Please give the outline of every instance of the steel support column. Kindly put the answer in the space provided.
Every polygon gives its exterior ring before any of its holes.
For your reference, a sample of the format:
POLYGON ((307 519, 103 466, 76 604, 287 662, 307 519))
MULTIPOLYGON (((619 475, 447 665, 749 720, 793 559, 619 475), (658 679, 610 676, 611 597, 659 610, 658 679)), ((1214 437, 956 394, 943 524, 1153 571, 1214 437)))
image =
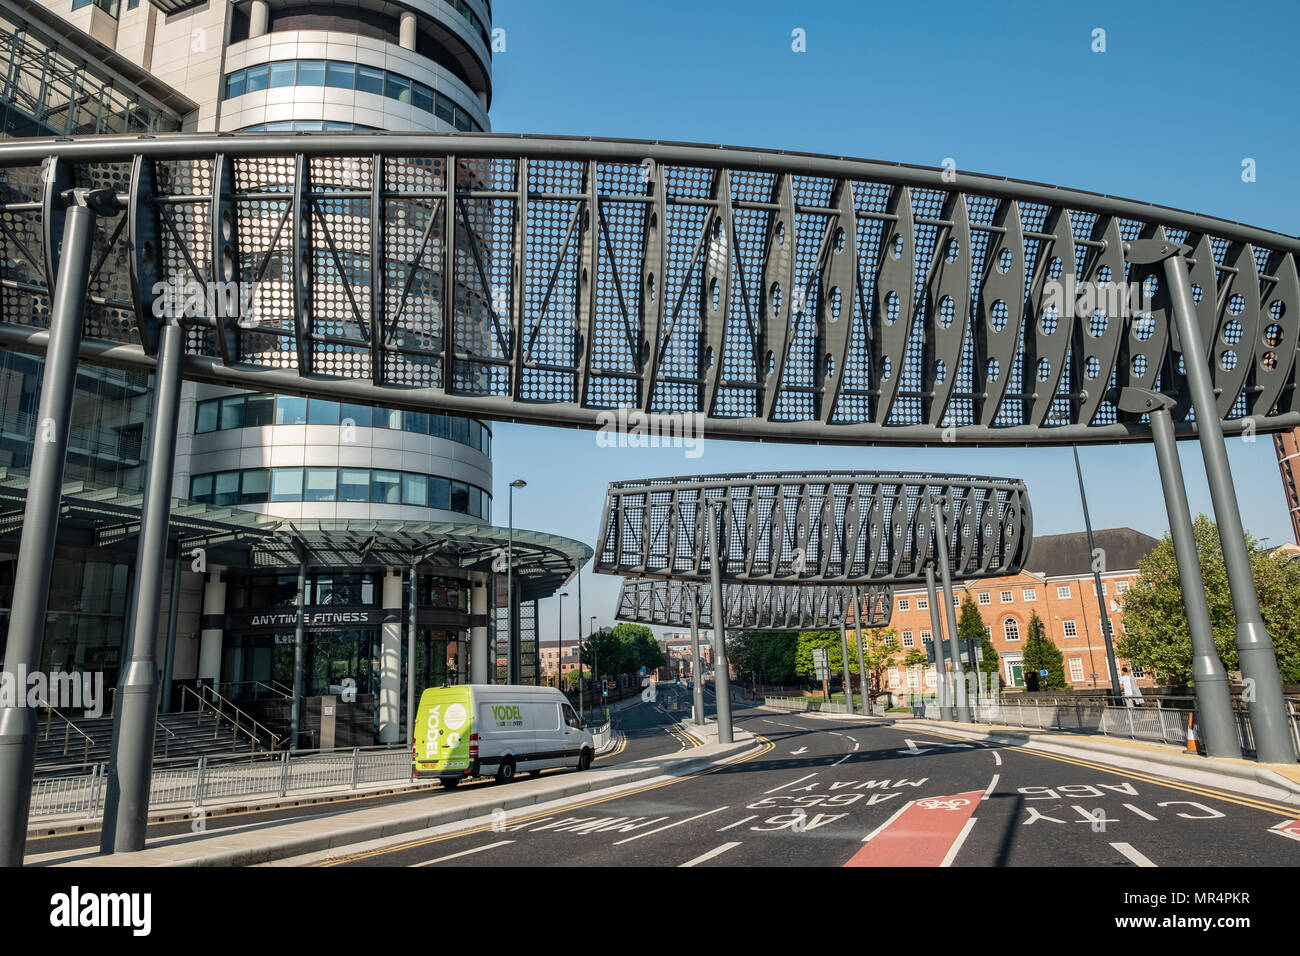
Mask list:
POLYGON ((939 607, 933 565, 927 564, 925 572, 928 596, 930 606, 932 626, 932 642, 935 650, 936 688, 941 720, 954 720, 954 714, 946 688, 946 663, 943 641, 942 615, 939 607))
POLYGON ((728 664, 725 645, 726 635, 724 598, 721 583, 721 560, 719 552, 720 545, 723 540, 722 527, 723 518, 721 503, 712 499, 708 504, 712 514, 710 548, 710 571, 713 607, 715 691, 718 737, 718 743, 733 743, 728 664))
POLYGON ((303 692, 303 682, 305 659, 305 607, 307 603, 306 558, 305 544, 299 543, 299 561, 295 626, 294 659, 292 682, 290 750, 300 749, 300 715, 303 692))
POLYGON ((178 321, 173 318, 161 326, 156 369, 147 478, 143 494, 136 561, 135 595, 125 657, 128 661, 117 686, 112 745, 100 852, 137 852, 145 847, 159 682, 155 650, 165 562, 168 549, 171 496, 178 427, 186 333, 178 321))
POLYGON ((853 697, 851 689, 851 679, 848 650, 847 633, 845 622, 841 619, 840 631, 845 698, 846 714, 853 714, 853 697))
POLYGON ((949 653, 952 661, 953 691, 955 698, 955 719, 960 722, 970 722, 971 717, 966 695, 966 690, 958 640, 948 548, 948 524, 944 509, 945 501, 941 499, 933 509, 937 562, 939 566, 944 596, 944 615, 948 630, 949 653))
POLYGON ((858 587, 852 589, 853 608, 860 679, 861 710, 862 716, 868 716, 870 712, 870 700, 868 692, 868 676, 865 666, 863 645, 864 639, 862 628, 862 620, 860 594, 858 587))
POLYGON ((181 546, 178 540, 173 553, 173 563, 169 596, 169 604, 161 690, 160 711, 165 713, 170 710, 171 698, 171 688, 173 677, 179 608, 179 596, 181 573, 181 546))
POLYGON ((1110 620, 1106 611, 1104 589, 1100 569, 1096 560, 1096 551, 1077 446, 1073 451, 1090 556, 1093 567, 1094 586, 1098 602, 1101 626, 1104 639, 1112 697, 1118 700, 1121 694, 1110 620))
POLYGON ((1119 406, 1122 411, 1149 412, 1159 470, 1176 558, 1192 648, 1193 679, 1202 736, 1209 756, 1240 758, 1242 753, 1232 708, 1227 674, 1216 649, 1181 466, 1179 460, 1170 409, 1176 405, 1172 399, 1151 391, 1127 388, 1121 392, 1119 406))
POLYGON ((409 594, 407 648, 407 678, 406 739, 414 741, 414 724, 416 713, 415 688, 416 665, 417 605, 417 564, 412 562, 409 572, 409 594))
POLYGON ((693 690, 693 699, 695 714, 695 723, 702 728, 706 723, 703 689, 703 673, 702 650, 698 625, 700 596, 698 586, 689 586, 686 591, 689 596, 691 611, 690 617, 693 661, 692 673, 694 685, 693 690))
POLYGON ((80 344, 96 212, 86 205, 74 204, 67 209, 63 233, 61 261, 51 305, 49 341, 42 380, 23 529, 15 569, 15 579, 24 583, 15 589, 10 613, 4 671, 17 693, 11 705, 0 707, 0 866, 22 866, 36 750, 36 723, 34 711, 26 706, 27 674, 39 670, 45 625, 80 344))
POLYGON ((1241 670, 1253 700, 1248 702, 1258 761, 1270 763, 1296 763, 1296 752, 1291 740, 1274 645, 1262 619, 1254 583, 1214 390, 1205 358, 1207 354, 1196 319, 1190 281, 1182 247, 1173 246, 1163 264, 1197 424, 1198 435, 1206 470, 1235 613, 1235 638, 1241 670))

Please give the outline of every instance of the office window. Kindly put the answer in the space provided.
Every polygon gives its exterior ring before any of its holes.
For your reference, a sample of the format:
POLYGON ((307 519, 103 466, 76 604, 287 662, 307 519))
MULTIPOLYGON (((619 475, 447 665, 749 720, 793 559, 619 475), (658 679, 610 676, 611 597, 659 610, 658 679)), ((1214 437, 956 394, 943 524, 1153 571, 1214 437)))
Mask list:
POLYGON ((311 399, 308 404, 307 423, 313 425, 338 425, 340 420, 340 404, 336 402, 317 399, 311 399))
POLYGON ((429 419, 429 433, 432 437, 445 439, 450 437, 450 424, 448 416, 440 414, 430 414, 429 419))
POLYGON ((200 503, 210 503, 212 498, 213 478, 212 474, 193 476, 191 480, 190 500, 200 503))
POLYGON ((356 80, 356 68, 355 64, 329 60, 326 64, 325 79, 325 85, 329 87, 351 89, 355 88, 356 80))
POLYGON ((270 469, 252 469, 242 472, 241 478, 240 504, 263 503, 269 501, 270 479, 270 469))
POLYGON ((337 468, 307 468, 306 473, 304 501, 336 501, 337 468))
POLYGON ((1022 599, 1027 602, 1036 601, 1036 588, 1022 588, 1022 599))
POLYGON ((1116 594, 1122 594, 1127 593, 1130 589, 1130 583, 1126 581, 1120 581, 1116 583, 1116 594))
POLYGON ((985 592, 980 592, 977 597, 977 603, 980 605, 991 605, 991 597, 989 593, 985 592))
POLYGON ((467 419, 459 417, 454 417, 451 421, 451 434, 452 440, 462 444, 468 444, 469 438, 469 423, 467 419))
POLYGON ((406 473, 403 478, 402 500, 404 504, 426 506, 428 498, 428 482, 426 476, 406 473))
POLYGON ((1058 586, 1057 591, 1058 599, 1069 599, 1071 596, 1071 588, 1068 586, 1058 586))
POLYGON ((370 500, 370 469, 340 468, 337 492, 339 501, 352 502, 364 502, 370 500))
POLYGON ((428 487, 429 507, 450 510, 450 482, 447 478, 430 477, 428 487))
POLYGON ((898 609, 901 611, 905 611, 910 610, 910 600, 905 598, 900 598, 898 602, 898 609))
POLYGON ((397 75, 390 73, 383 77, 383 94, 387 97, 405 103, 411 103, 411 80, 397 75))
POLYGON ((232 506, 239 503, 239 485, 240 473, 236 471, 215 474, 213 492, 211 503, 220 506, 232 506))
POLYGON ((269 64, 264 64, 257 66, 251 67, 245 71, 245 93, 252 93, 267 89, 269 78, 269 64))
POLYGON ((1018 624, 1015 619, 1009 618, 1004 623, 1004 636, 1007 641, 1020 641, 1020 634, 1018 624))
POLYGON ((299 62, 297 72, 297 86, 324 86, 326 71, 324 61, 309 60, 299 62))
POLYGON ((218 429, 223 430, 243 427, 244 399, 242 395, 220 399, 220 408, 218 429))
POLYGON ((904 630, 902 633, 902 646, 910 648, 914 646, 914 638, 912 630, 904 630))
POLYGON ((383 471, 377 470, 372 473, 371 492, 371 501, 378 503, 398 504, 401 500, 400 489, 400 474, 395 471, 383 471))
POLYGON ((340 407, 340 423, 342 424, 350 420, 355 427, 372 427, 372 414, 379 416, 387 414, 381 410, 372 409, 368 406, 344 403, 340 407))
POLYGON ((290 87, 296 85, 296 61, 283 61, 269 64, 270 69, 268 82, 270 88, 290 87))
POLYGON ((275 424, 275 396, 264 394, 246 395, 244 404, 243 427, 257 427, 275 424))
POLYGON ((219 415, 219 400, 210 400, 197 403, 195 429, 196 433, 203 433, 217 430, 219 415))
POLYGON ((280 425, 298 425, 305 424, 307 420, 307 399, 291 396, 276 396, 275 424, 280 425))
POLYGON ((1013 602, 1013 592, 1010 590, 1002 590, 1000 593, 1000 601, 1004 604, 1009 604, 1013 602))
POLYGON ((1075 638, 1078 636, 1076 624, 1073 620, 1063 621, 1063 630, 1065 638, 1075 638))
POLYGON ((920 637, 923 643, 932 641, 932 631, 928 629, 924 629, 920 631, 920 637))
POLYGON ((356 74, 356 87, 358 91, 384 96, 385 78, 385 72, 381 69, 359 65, 356 74))
POLYGON ((928 610, 929 607, 928 602, 928 598, 917 598, 917 610, 928 610))
POLYGON ((457 481, 451 481, 451 510, 461 513, 469 513, 469 486, 465 483, 457 481))
POLYGON ((303 501, 303 468, 279 468, 273 470, 271 481, 271 501, 303 501))
POLYGON ((1070 674, 1070 680, 1073 682, 1082 682, 1084 679, 1084 670, 1081 658, 1072 658, 1069 660, 1070 674))

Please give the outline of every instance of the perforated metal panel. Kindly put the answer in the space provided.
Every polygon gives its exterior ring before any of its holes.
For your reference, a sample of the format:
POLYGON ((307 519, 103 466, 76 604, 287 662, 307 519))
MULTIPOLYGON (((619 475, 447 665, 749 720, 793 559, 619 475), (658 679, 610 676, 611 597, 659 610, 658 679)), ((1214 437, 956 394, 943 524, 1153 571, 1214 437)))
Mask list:
MULTIPOLYGON (((799 631, 820 627, 834 628, 843 623, 865 627, 887 626, 892 616, 893 588, 889 585, 870 585, 858 589, 861 607, 855 610, 853 603, 854 588, 848 587, 749 585, 722 585, 727 630, 799 631)), ((698 584, 680 581, 629 578, 623 581, 616 616, 620 621, 688 628, 692 622, 692 603, 698 600, 697 625, 703 629, 712 629, 713 603, 708 589, 698 584)))
POLYGON ((1192 430, 1186 383, 1160 269, 1128 262, 1125 244, 1151 238, 1184 245, 1211 371, 1228 432, 1300 425, 1296 354, 1300 321, 1299 240, 1178 210, 998 178, 829 157, 633 142, 435 134, 382 136, 320 133, 17 142, 0 145, 1 342, 38 352, 56 265, 59 185, 109 186, 132 201, 125 217, 100 219, 85 330, 85 356, 147 367, 155 338, 155 281, 183 285, 237 278, 257 292, 233 310, 208 305, 187 318, 191 379, 519 421, 601 428, 603 411, 622 408, 660 416, 694 415, 705 436, 827 442, 963 443, 1115 441, 1145 436, 1147 421, 1115 409, 1113 391, 1126 386, 1153 387, 1176 398, 1180 432, 1192 430))
POLYGON ((943 516, 951 575, 958 580, 1017 574, 1027 559, 1032 539, 1032 518, 1027 490, 1021 480, 916 474, 823 472, 720 475, 610 483, 592 567, 598 572, 625 576, 708 582, 714 546, 720 557, 720 577, 727 582, 838 584, 918 581, 937 560, 936 514, 943 516), (712 534, 714 507, 720 509, 719 525, 712 534))

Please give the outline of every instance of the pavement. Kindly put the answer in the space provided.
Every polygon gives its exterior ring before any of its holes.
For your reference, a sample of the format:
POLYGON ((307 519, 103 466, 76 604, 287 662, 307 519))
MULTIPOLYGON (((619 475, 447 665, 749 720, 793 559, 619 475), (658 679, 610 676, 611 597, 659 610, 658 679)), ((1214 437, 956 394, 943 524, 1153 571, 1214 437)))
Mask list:
MULTIPOLYGON (((204 817, 194 815, 193 807, 171 810, 178 820, 191 820, 198 831, 165 834, 149 839, 143 851, 100 856, 94 847, 62 848, 43 852, 30 841, 26 864, 40 866, 235 866, 257 864, 405 834, 461 824, 478 817, 581 799, 597 791, 604 793, 683 777, 712 768, 756 748, 753 736, 741 731, 732 744, 718 744, 715 726, 690 727, 691 748, 675 745, 671 752, 646 755, 623 763, 596 763, 586 772, 556 770, 501 786, 491 782, 450 791, 429 789, 427 784, 416 785, 428 795, 409 795, 399 802, 384 802, 358 809, 323 808, 323 813, 207 830, 202 829, 204 817)), ((331 796, 303 794, 290 799, 272 798, 260 809, 253 800, 239 801, 247 816, 319 800, 329 802, 331 796)), ((395 793, 405 788, 392 786, 375 788, 376 794, 395 793)), ((204 807, 204 814, 221 812, 222 806, 204 807)), ((633 698, 621 710, 628 711, 641 701, 633 698)), ((332 794, 334 800, 358 793, 332 794)), ((97 826, 97 821, 82 821, 81 826, 97 826)), ((165 815, 151 813, 151 822, 165 815)))

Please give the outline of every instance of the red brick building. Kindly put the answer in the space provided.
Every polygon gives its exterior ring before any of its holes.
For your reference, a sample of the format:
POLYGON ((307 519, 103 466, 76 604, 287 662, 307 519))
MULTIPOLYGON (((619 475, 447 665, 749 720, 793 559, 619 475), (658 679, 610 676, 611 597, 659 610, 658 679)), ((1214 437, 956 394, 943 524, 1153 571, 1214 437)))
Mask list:
POLYGON ((1296 542, 1300 544, 1300 488, 1297 483, 1300 478, 1300 429, 1294 429, 1289 431, 1275 434, 1273 438, 1289 515, 1291 521, 1296 542))
MULTIPOLYGON (((1023 648, 1032 614, 1037 612, 1048 636, 1063 652, 1066 679, 1074 688, 1108 690, 1110 686, 1102 627, 1086 533, 1077 533, 1036 537, 1025 570, 1016 575, 954 586, 955 615, 960 618, 960 604, 966 592, 972 594, 999 656, 1000 670, 1005 685, 1023 687, 1023 648)), ((1093 537, 1101 558, 1103 598, 1115 642, 1123 636, 1123 597, 1138 579, 1137 563, 1158 544, 1156 539, 1128 528, 1098 530, 1093 537)), ((925 642, 932 639, 932 622, 926 588, 895 590, 895 608, 889 628, 895 632, 896 664, 886 670, 883 689, 898 693, 921 689, 914 684, 924 680, 926 691, 936 686, 933 665, 921 674, 910 673, 900 662, 913 649, 925 650, 925 642)), ((1141 685, 1153 686, 1155 674, 1133 667, 1141 685)), ((1117 667, 1128 665, 1127 660, 1117 659, 1117 667)))

